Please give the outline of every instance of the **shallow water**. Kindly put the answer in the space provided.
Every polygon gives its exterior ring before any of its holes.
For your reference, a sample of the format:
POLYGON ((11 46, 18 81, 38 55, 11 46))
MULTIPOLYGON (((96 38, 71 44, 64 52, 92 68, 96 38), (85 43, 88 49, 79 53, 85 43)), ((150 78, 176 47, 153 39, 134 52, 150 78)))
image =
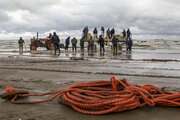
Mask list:
MULTIPOLYGON (((106 58, 125 59, 153 59, 151 58, 160 59, 175 59, 180 60, 180 46, 179 42, 173 41, 175 42, 169 41, 169 45, 167 41, 166 44, 162 44, 162 42, 159 42, 158 46, 156 41, 156 45, 155 45, 148 43, 146 44, 149 46, 140 45, 137 41, 135 46, 133 46, 133 49, 131 53, 127 53, 126 50, 125 46, 124 46, 122 51, 117 54, 119 55, 113 55, 111 51, 107 51, 108 49, 106 45, 105 49, 106 51, 104 55, 100 55, 99 50, 99 48, 97 48, 97 52, 92 55, 90 55, 87 53, 87 49, 86 48, 84 53, 81 53, 78 47, 78 52, 71 52, 71 48, 68 52, 63 49, 61 51, 62 53, 58 56, 61 57, 95 57, 107 59, 106 58)), ((17 40, 3 40, 5 41, 0 41, 0 55, 22 55, 17 51, 19 51, 18 47, 17 40)), ((50 57, 54 56, 53 51, 46 51, 46 48, 37 48, 39 49, 35 52, 30 53, 30 49, 29 47, 30 41, 27 40, 26 42, 25 40, 24 51, 23 55, 34 55, 50 57)), ((80 44, 76 45, 79 46, 79 45, 80 44)))
POLYGON ((170 45, 168 46, 163 46, 154 48, 152 47, 142 48, 144 49, 140 48, 137 48, 133 50, 132 55, 134 59, 153 59, 151 58, 160 59, 176 59, 180 60, 180 45, 170 45))

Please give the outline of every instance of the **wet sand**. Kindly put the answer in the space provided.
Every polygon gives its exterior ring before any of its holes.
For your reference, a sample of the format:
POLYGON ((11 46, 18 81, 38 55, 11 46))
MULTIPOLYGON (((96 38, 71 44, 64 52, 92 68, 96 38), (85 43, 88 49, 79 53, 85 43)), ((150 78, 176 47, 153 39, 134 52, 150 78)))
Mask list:
MULTIPOLYGON (((105 56, 99 56, 99 51, 93 56, 89 56, 86 51, 84 55, 79 52, 75 53, 62 51, 59 57, 53 57, 53 52, 44 50, 43 48, 38 48, 38 51, 33 52, 29 52, 29 41, 25 41, 26 45, 24 54, 19 56, 17 41, 0 41, 0 94, 4 91, 6 86, 9 85, 21 90, 26 90, 32 93, 43 93, 67 88, 71 84, 89 81, 104 80, 109 80, 112 74, 117 78, 126 78, 133 84, 138 84, 142 85, 147 84, 151 84, 161 88, 163 87, 167 90, 175 92, 180 92, 180 62, 163 62, 139 61, 136 59, 150 59, 154 58, 159 59, 175 59, 180 60, 179 46, 180 42, 178 41, 138 41, 134 42, 133 51, 131 54, 127 54, 124 49, 118 56, 114 56, 109 53, 105 53, 105 56), (71 57, 84 57, 84 60, 70 60, 71 57), (118 59, 135 59, 138 61, 130 61, 128 60, 122 61, 118 59), (96 59, 97 57, 103 59, 96 59)), ((161 107, 144 107, 133 110, 116 113, 112 113, 105 115, 88 115, 77 112, 70 107, 58 103, 57 99, 47 103, 33 104, 11 104, 9 100, 0 99, 0 120, 121 120, 171 120, 169 119, 179 120, 180 116, 179 112, 179 108, 161 107)), ((48 98, 46 97, 29 97, 24 100, 38 100, 48 98)))
MULTIPOLYGON (((49 59, 37 58, 29 58, 21 56, 17 57, 11 57, 5 56, 0 58, 0 92, 4 91, 5 87, 9 85, 21 90, 26 90, 32 93, 41 93, 48 92, 56 90, 64 89, 70 85, 81 82, 89 81, 102 80, 106 80, 110 79, 111 75, 115 75, 117 79, 118 78, 125 78, 130 80, 130 83, 143 85, 144 84, 151 84, 161 88, 165 86, 167 90, 176 92, 180 91, 180 77, 179 73, 180 67, 180 62, 156 62, 140 61, 136 61, 102 60, 96 60, 92 59, 75 61, 77 60, 69 60, 57 59, 53 58, 49 59)), ((33 104, 11 104, 10 101, 0 99, 0 119, 3 120, 121 120, 119 119, 126 120, 168 120, 172 119, 175 120, 179 120, 180 116, 179 112, 179 108, 161 107, 148 107, 148 106, 129 111, 127 111, 116 113, 112 113, 105 115, 88 115, 76 112, 71 107, 64 105, 58 103, 57 99, 47 103, 33 104)), ((41 99, 38 97, 34 98, 30 97, 25 100, 30 100, 41 99)))

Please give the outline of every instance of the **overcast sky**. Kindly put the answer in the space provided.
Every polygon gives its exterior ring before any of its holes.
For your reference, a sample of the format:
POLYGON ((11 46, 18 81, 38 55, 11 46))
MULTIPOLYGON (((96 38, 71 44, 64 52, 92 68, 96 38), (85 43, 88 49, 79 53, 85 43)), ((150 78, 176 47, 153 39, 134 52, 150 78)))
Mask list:
POLYGON ((68 36, 72 36, 80 37, 83 27, 89 26, 91 33, 95 26, 97 27, 100 34, 100 27, 103 26, 107 29, 108 28, 115 28, 117 35, 124 29, 130 28, 134 39, 169 39, 180 40, 180 0, 0 0, 0 39, 6 39, 13 38, 18 39, 20 35, 25 38, 29 38, 35 36, 36 32, 38 31, 42 37, 48 36, 49 32, 53 32, 56 31, 60 37, 60 38, 64 38, 68 36))

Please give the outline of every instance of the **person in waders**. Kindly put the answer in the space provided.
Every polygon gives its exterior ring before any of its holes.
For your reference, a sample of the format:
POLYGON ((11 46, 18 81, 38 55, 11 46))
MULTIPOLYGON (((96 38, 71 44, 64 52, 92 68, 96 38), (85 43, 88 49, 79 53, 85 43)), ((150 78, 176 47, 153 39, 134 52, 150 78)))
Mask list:
POLYGON ((70 39, 70 35, 66 40, 65 42, 66 46, 65 45, 65 50, 68 50, 69 46, 70 39))
POLYGON ((88 42, 88 54, 90 52, 92 55, 93 53, 94 40, 91 38, 93 37, 91 37, 88 42))
POLYGON ((52 42, 54 46, 54 55, 56 55, 56 51, 58 50, 60 55, 60 46, 59 45, 60 41, 59 36, 55 33, 57 32, 54 32, 52 38, 52 42))
POLYGON ((18 42, 19 46, 19 53, 22 54, 23 54, 23 48, 24 40, 22 38, 21 36, 18 42))
POLYGON ((118 39, 114 36, 112 40, 113 48, 113 54, 116 55, 117 55, 117 51, 118 39))
POLYGON ((76 45, 77 43, 77 39, 75 37, 71 40, 72 46, 72 50, 74 53, 74 50, 77 51, 76 45))
POLYGON ((102 50, 103 52, 103 56, 105 51, 104 47, 104 43, 105 43, 103 38, 102 35, 100 35, 98 43, 100 44, 100 55, 102 55, 102 50))
POLYGON ((84 38, 85 40, 84 35, 80 40, 81 52, 84 52, 84 38))
POLYGON ((128 41, 128 47, 127 51, 131 53, 131 51, 133 43, 132 39, 130 38, 128 41))

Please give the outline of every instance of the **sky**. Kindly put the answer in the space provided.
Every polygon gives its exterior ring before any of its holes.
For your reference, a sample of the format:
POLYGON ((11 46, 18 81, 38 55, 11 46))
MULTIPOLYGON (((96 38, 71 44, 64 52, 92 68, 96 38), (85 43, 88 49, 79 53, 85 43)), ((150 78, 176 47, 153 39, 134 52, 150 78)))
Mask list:
POLYGON ((120 34, 123 29, 130 29, 134 39, 138 39, 142 40, 149 39, 157 39, 176 40, 180 40, 180 0, 27 0, 0 0, 0 39, 17 39, 21 36, 26 39, 28 39, 36 35, 37 30, 39 33, 40 37, 47 37, 50 33, 57 32, 60 38, 64 39, 69 36, 74 37, 80 38, 82 34, 82 29, 86 26, 88 26, 91 33, 96 26, 99 32, 102 25, 105 29, 110 28, 115 28, 116 34, 120 34))

